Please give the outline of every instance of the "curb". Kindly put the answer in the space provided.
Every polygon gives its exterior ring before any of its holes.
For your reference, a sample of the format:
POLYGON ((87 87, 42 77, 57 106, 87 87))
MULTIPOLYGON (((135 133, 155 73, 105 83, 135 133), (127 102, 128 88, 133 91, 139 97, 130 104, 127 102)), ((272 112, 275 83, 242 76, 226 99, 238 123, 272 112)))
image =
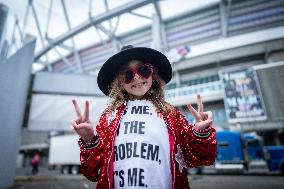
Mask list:
POLYGON ((40 175, 38 176, 15 176, 14 179, 16 181, 46 181, 63 180, 67 180, 71 179, 74 180, 78 179, 82 179, 85 178, 81 175, 58 175, 56 176, 40 175))

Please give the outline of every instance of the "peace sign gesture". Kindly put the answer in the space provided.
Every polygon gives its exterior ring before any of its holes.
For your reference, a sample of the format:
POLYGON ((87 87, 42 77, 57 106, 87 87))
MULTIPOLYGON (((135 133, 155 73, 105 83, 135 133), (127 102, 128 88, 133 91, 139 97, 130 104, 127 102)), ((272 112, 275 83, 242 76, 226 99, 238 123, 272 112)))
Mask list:
POLYGON ((187 105, 187 106, 189 110, 193 116, 195 120, 195 126, 201 130, 207 129, 210 125, 212 122, 212 113, 211 111, 203 112, 203 106, 202 102, 201 97, 198 93, 197 97, 198 111, 195 110, 190 103, 188 104, 187 105))
POLYGON ((79 107, 77 104, 76 100, 72 100, 77 116, 75 120, 74 118, 71 122, 71 126, 82 139, 86 142, 90 141, 95 135, 93 127, 89 119, 89 103, 87 100, 85 103, 85 111, 83 115, 82 115, 79 107))

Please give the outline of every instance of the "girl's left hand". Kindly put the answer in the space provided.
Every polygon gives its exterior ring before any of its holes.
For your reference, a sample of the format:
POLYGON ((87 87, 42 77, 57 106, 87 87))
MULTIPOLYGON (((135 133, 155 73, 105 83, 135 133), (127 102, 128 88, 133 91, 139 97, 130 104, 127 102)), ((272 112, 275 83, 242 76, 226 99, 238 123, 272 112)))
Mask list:
POLYGON ((188 104, 187 105, 187 106, 189 110, 193 116, 195 120, 195 125, 199 130, 203 130, 209 128, 212 123, 212 113, 211 111, 203 112, 203 106, 201 98, 201 97, 198 93, 197 97, 198 111, 195 110, 190 103, 188 104))

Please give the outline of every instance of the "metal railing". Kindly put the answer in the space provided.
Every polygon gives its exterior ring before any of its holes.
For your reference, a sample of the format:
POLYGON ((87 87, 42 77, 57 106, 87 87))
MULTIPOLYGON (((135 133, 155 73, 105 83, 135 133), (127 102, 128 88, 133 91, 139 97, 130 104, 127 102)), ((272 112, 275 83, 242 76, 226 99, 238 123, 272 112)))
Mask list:
POLYGON ((184 100, 185 101, 189 99, 193 99, 194 100, 190 102, 195 102, 196 95, 199 94, 202 96, 205 101, 217 100, 218 98, 219 100, 223 99, 223 85, 221 81, 215 81, 213 82, 212 82, 201 84, 176 88, 174 89, 166 90, 165 92, 165 96, 166 100, 174 104, 175 105, 179 104, 179 105, 183 102, 176 102, 184 100))

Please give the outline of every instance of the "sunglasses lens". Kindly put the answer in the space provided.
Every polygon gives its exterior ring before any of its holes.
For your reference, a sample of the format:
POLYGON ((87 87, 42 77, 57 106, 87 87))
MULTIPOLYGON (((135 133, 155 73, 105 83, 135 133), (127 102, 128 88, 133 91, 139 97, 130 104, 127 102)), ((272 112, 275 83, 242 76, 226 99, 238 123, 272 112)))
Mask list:
POLYGON ((129 70, 125 72, 125 83, 130 83, 132 81, 134 73, 133 75, 133 72, 130 70, 129 70))
POLYGON ((152 74, 152 70, 150 66, 144 65, 146 66, 139 67, 138 70, 139 75, 145 78, 147 78, 152 74))
POLYGON ((142 77, 147 79, 151 76, 152 72, 153 72, 152 67, 151 67, 148 65, 144 65, 138 68, 136 69, 138 70, 131 70, 131 69, 126 71, 124 75, 125 79, 125 83, 127 84, 131 83, 131 82, 133 79, 136 73, 142 77))

